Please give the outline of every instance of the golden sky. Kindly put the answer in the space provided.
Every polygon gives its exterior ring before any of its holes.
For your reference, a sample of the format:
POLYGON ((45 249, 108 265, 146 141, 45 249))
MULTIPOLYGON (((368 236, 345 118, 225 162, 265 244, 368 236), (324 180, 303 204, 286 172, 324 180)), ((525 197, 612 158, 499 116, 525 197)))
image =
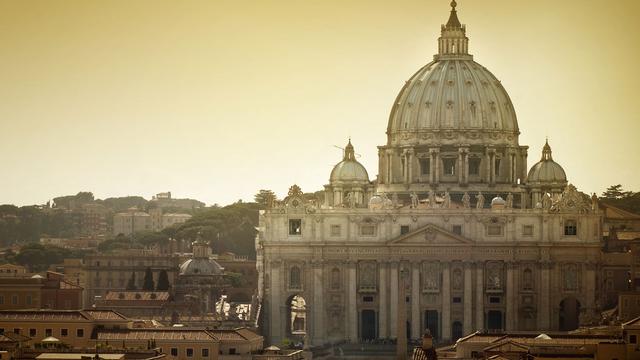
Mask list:
MULTIPOLYGON (((377 145, 384 145, 389 110, 403 83, 420 67, 433 59, 441 25, 448 19, 449 0, 93 0, 0 0, 0 151, 3 157, 0 178, 0 203, 30 204, 43 203, 54 196, 92 190, 97 197, 153 194, 169 190, 177 197, 193 197, 209 203, 225 204, 240 199, 250 200, 258 189, 269 188, 281 195, 295 182, 307 191, 319 190, 328 180, 330 169, 342 158, 340 149, 350 137, 372 180, 377 174, 377 145)), ((494 73, 502 82, 513 100, 521 131, 520 144, 529 145, 529 167, 538 160, 547 135, 556 161, 564 167, 571 182, 584 192, 602 192, 608 185, 621 183, 629 190, 640 191, 640 65, 640 0, 458 0, 459 19, 466 24, 473 58, 494 73)))

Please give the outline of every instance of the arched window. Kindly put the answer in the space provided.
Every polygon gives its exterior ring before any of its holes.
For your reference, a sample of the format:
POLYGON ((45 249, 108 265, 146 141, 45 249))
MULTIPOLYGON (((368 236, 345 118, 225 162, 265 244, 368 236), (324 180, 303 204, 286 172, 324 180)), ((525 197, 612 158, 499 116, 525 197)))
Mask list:
POLYGON ((289 288, 292 289, 301 289, 301 272, 299 267, 295 266, 294 266, 290 269, 289 278, 289 288))
POLYGON ((332 290, 336 290, 340 289, 340 270, 337 268, 333 268, 331 271, 330 286, 332 290))

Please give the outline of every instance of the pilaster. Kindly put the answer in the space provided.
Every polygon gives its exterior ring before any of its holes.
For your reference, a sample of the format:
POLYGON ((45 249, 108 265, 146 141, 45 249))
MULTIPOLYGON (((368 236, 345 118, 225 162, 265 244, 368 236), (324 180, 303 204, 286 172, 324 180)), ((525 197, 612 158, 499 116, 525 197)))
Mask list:
POLYGON ((465 336, 469 334, 473 331, 472 306, 473 301, 472 284, 472 264, 468 262, 464 262, 464 293, 463 297, 464 303, 464 316, 463 331, 465 336))
POLYGON ((450 273, 450 263, 443 263, 442 272, 442 334, 443 341, 447 341, 451 339, 451 314, 450 273))

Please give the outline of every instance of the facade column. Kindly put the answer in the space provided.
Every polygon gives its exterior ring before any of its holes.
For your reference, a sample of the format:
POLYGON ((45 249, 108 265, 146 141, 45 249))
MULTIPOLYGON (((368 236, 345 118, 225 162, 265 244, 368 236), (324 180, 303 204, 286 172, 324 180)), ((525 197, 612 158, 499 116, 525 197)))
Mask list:
POLYGON ((348 294, 347 299, 348 303, 346 320, 347 326, 347 337, 350 341, 355 342, 358 340, 358 323, 357 302, 356 279, 356 262, 351 260, 348 264, 348 294))
POLYGON ((550 303, 549 299, 550 293, 550 275, 551 263, 547 261, 541 263, 540 290, 539 304, 540 304, 538 311, 538 328, 541 330, 550 330, 550 315, 549 310, 550 303))
POLYGON ((472 290, 472 280, 471 263, 465 261, 464 266, 464 293, 463 297, 464 303, 464 325, 463 323, 464 336, 469 334, 473 331, 472 306, 473 301, 472 298, 473 297, 472 290))
POLYGON ((387 184, 391 184, 393 183, 392 170, 393 161, 392 154, 389 150, 386 151, 388 151, 386 155, 387 159, 387 184))
POLYGON ((412 266, 411 304, 411 334, 413 339, 419 339, 421 336, 421 328, 420 305, 420 270, 419 263, 416 262, 411 264, 412 266))
POLYGON ((514 296, 515 292, 514 275, 514 269, 515 265, 512 261, 507 263, 506 290, 506 314, 505 323, 506 331, 509 332, 516 330, 515 327, 515 301, 514 296))
POLYGON ((476 313, 475 328, 477 330, 485 330, 484 317, 484 263, 479 261, 476 265, 476 298, 475 309, 476 313))
POLYGON ((283 264, 281 260, 271 261, 270 270, 271 277, 270 282, 270 289, 271 295, 270 300, 270 310, 271 314, 270 319, 270 337, 272 343, 280 343, 284 336, 282 332, 286 320, 282 310, 287 308, 282 298, 282 288, 284 285, 284 279, 282 275, 282 268, 283 264))
POLYGON ((464 149, 460 148, 458 150, 458 157, 457 164, 458 170, 457 168, 458 178, 458 182, 461 186, 464 182, 464 163, 463 159, 464 157, 463 153, 464 149))
POLYGON ((414 160, 415 158, 413 149, 408 149, 407 154, 407 165, 406 163, 407 169, 407 184, 411 184, 413 181, 413 176, 414 160))
POLYGON ((342 188, 340 188, 336 187, 335 189, 334 187, 334 206, 338 206, 342 204, 342 188))
POLYGON ((442 340, 447 341, 451 339, 451 306, 450 283, 450 263, 443 263, 442 286, 442 340))
POLYGON ((321 261, 316 261, 312 263, 313 267, 313 294, 314 300, 312 309, 313 311, 313 335, 312 342, 316 345, 321 345, 325 343, 325 335, 326 337, 324 322, 325 317, 324 306, 323 265, 321 261))
POLYGON ((387 182, 386 175, 385 159, 384 150, 383 150, 379 148, 378 150, 379 164, 380 173, 378 181, 379 181, 379 184, 384 184, 387 182))
POLYGON ((388 290, 387 283, 387 262, 379 262, 379 277, 380 275, 379 284, 379 311, 378 315, 379 321, 378 325, 379 327, 379 335, 378 337, 383 339, 388 337, 388 313, 387 290, 388 290))
POLYGON ((396 323, 397 325, 398 302, 398 262, 392 262, 390 270, 390 301, 389 314, 390 334, 390 338, 395 339, 397 338, 397 331, 396 323))

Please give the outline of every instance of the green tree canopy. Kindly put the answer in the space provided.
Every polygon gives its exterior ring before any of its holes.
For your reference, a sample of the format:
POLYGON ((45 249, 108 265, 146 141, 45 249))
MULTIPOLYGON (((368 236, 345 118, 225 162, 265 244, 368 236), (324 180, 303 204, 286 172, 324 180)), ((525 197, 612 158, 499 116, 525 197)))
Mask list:
POLYGON ((153 275, 152 271, 150 267, 146 267, 145 273, 143 281, 143 290, 149 291, 153 291, 155 287, 154 281, 153 279, 153 275))
POLYGON ((167 271, 164 269, 160 271, 156 287, 156 290, 161 291, 166 291, 170 289, 170 284, 167 271))

